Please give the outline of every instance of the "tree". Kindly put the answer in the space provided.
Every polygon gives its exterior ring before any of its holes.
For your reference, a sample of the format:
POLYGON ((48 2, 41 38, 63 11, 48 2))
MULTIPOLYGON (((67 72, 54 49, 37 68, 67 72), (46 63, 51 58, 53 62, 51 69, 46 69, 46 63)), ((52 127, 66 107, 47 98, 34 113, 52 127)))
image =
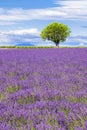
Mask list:
POLYGON ((40 36, 41 36, 43 40, 49 40, 55 43, 57 47, 59 47, 59 43, 62 42, 64 42, 68 36, 69 36, 71 32, 70 28, 66 25, 61 23, 55 22, 53 23, 52 23, 42 30, 40 36))

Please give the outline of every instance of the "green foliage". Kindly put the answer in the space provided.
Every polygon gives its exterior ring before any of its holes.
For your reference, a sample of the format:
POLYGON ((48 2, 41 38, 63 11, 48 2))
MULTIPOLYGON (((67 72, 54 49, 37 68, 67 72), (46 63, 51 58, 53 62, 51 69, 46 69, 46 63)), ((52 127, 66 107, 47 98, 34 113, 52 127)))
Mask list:
POLYGON ((12 77, 17 75, 13 72, 9 72, 9 74, 8 75, 12 77))
POLYGON ((33 128, 32 126, 31 130, 35 130, 34 126, 33 128))
POLYGON ((35 97, 33 96, 28 96, 26 97, 20 97, 20 100, 19 98, 18 102, 20 105, 31 103, 35 103, 36 101, 35 97))
POLYGON ((68 117, 69 114, 71 110, 70 108, 61 108, 60 110, 64 112, 65 112, 66 116, 68 117))
POLYGON ((17 127, 21 127, 22 124, 23 126, 27 124, 27 120, 23 117, 21 117, 15 120, 16 121, 16 125, 17 127))
POLYGON ((8 88, 8 92, 12 94, 12 93, 16 92, 21 89, 21 86, 9 86, 8 88))
POLYGON ((82 102, 83 104, 87 104, 87 97, 78 97, 80 98, 75 97, 71 97, 70 96, 69 101, 74 102, 82 102))
POLYGON ((71 32, 70 28, 66 25, 61 23, 53 22, 55 23, 53 23, 49 25, 45 28, 43 29, 40 35, 41 36, 43 40, 49 40, 53 42, 57 45, 60 43, 58 42, 64 42, 68 36, 69 36, 71 32))
POLYGON ((3 100, 4 102, 6 98, 7 99, 8 96, 7 93, 1 93, 0 91, 0 99, 1 103, 3 100))

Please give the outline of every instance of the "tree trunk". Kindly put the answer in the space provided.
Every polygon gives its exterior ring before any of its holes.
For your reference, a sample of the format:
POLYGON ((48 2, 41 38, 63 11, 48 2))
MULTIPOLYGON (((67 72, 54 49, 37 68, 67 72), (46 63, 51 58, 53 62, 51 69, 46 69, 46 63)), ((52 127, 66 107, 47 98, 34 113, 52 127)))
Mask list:
POLYGON ((59 41, 58 41, 54 44, 56 44, 56 48, 59 48, 59 41))

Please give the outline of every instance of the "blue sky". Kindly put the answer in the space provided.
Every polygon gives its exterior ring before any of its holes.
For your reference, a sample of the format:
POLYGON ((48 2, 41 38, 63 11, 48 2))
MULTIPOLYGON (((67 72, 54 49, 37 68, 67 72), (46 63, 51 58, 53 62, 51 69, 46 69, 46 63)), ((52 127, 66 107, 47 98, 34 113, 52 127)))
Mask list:
POLYGON ((72 31, 71 35, 64 43, 60 43, 60 45, 71 45, 78 46, 76 45, 83 46, 87 46, 87 0, 36 0, 38 1, 32 0, 14 0, 16 1, 8 0, 0 0, 0 45, 44 45, 53 45, 55 44, 49 41, 44 42, 40 37, 40 33, 43 28, 53 22, 58 22, 66 24, 70 27, 72 31))

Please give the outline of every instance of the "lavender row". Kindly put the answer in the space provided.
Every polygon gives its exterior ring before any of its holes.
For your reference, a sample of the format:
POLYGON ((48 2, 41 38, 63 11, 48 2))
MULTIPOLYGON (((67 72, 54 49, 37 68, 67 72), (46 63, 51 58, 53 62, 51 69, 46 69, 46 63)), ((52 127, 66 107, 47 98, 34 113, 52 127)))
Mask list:
POLYGON ((87 59, 87 48, 59 48, 61 49, 54 48, 44 49, 14 49, 0 50, 0 129, 3 130, 87 130, 87 59))

